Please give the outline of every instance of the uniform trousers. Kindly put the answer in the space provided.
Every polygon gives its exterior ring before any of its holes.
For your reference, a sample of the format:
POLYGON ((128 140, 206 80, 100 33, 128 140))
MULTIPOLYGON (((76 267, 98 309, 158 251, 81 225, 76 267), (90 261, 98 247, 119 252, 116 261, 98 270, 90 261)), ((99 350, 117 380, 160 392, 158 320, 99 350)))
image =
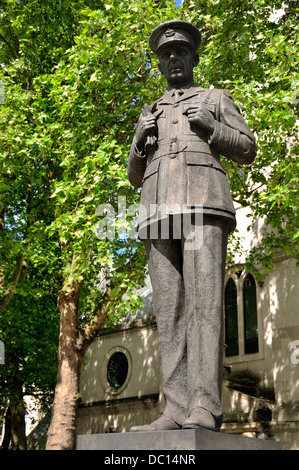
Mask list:
MULTIPOLYGON (((158 238, 145 240, 149 272, 153 290, 154 305, 159 337, 163 377, 163 388, 166 404, 164 414, 171 418, 181 425, 195 407, 199 407, 209 411, 215 418, 217 427, 221 427, 222 419, 221 396, 222 387, 224 330, 223 305, 223 297, 225 266, 228 232, 229 232, 227 219, 218 216, 204 215, 200 222, 193 220, 186 231, 185 227, 180 239, 171 234, 167 239, 158 238), (202 237, 199 243, 190 248, 190 234, 202 237)), ((176 226, 170 216, 170 226, 176 226)))

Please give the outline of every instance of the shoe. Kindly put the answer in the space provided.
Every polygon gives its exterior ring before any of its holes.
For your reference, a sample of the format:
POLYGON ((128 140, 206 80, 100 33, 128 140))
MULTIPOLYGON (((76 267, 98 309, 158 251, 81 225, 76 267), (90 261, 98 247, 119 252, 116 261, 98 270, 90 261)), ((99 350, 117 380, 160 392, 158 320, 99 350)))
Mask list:
POLYGON ((219 431, 219 429, 217 428, 215 419, 212 414, 208 411, 199 407, 195 407, 190 413, 188 417, 183 424, 183 429, 201 429, 215 431, 219 431))
POLYGON ((159 418, 150 424, 146 425, 136 426, 131 427, 129 431, 132 432, 146 432, 150 431, 171 430, 176 430, 181 429, 180 425, 170 418, 163 414, 159 418))

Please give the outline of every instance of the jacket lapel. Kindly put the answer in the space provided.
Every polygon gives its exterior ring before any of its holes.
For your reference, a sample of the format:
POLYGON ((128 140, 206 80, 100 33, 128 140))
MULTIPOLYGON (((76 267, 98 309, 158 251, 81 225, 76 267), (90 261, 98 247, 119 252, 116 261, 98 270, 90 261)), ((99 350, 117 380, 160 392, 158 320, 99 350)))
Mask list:
POLYGON ((168 90, 166 90, 164 94, 157 102, 159 104, 173 104, 174 100, 172 96, 171 97, 171 92, 168 90))

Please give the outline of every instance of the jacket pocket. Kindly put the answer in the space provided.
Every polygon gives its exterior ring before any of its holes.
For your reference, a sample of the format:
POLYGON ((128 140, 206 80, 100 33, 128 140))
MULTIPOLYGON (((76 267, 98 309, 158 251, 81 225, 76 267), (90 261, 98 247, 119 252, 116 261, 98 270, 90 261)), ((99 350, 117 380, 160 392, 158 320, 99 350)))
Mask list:
POLYGON ((211 101, 205 100, 204 99, 202 100, 199 99, 194 101, 184 103, 183 108, 183 113, 186 113, 187 109, 193 106, 196 106, 201 105, 210 111, 214 116, 215 118, 216 114, 216 104, 211 101))
POLYGON ((224 170, 220 162, 211 156, 198 154, 188 154, 186 151, 187 175, 188 182, 187 187, 187 204, 191 207, 198 207, 202 206, 203 208, 227 212, 234 213, 234 208, 225 171, 224 170))
POLYGON ((158 140, 164 139, 167 134, 166 129, 166 123, 167 121, 166 116, 164 111, 163 109, 162 114, 158 115, 157 116, 156 120, 157 128, 158 140))
POLYGON ((221 172, 225 175, 226 175, 226 173, 220 161, 212 155, 210 154, 191 152, 186 152, 186 161, 187 165, 202 166, 208 167, 212 169, 218 170, 221 172))

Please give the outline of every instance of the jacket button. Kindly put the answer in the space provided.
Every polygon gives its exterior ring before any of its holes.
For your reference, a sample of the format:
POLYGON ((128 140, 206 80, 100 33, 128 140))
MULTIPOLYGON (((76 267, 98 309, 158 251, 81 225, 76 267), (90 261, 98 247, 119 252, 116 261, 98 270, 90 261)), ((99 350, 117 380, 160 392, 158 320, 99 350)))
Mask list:
POLYGON ((174 103, 174 105, 173 105, 175 108, 179 107, 179 103, 174 103))
POLYGON ((173 124, 177 124, 178 123, 178 119, 173 119, 172 122, 173 124))
POLYGON ((213 162, 211 161, 209 161, 207 162, 210 167, 213 167, 213 162))

